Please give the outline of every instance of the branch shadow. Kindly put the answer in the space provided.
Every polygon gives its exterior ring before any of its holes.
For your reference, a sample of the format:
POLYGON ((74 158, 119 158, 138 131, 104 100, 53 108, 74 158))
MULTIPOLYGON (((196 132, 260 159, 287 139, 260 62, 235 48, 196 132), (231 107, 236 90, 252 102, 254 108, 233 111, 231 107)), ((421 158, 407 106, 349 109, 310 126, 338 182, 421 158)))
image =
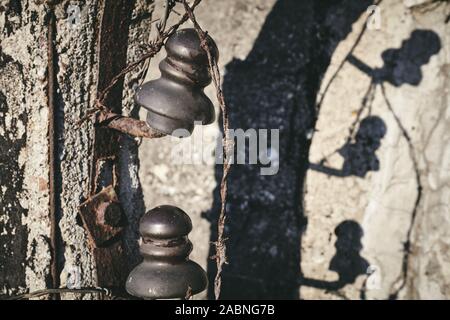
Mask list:
MULTIPOLYGON (((381 56, 384 63, 381 68, 372 68, 351 53, 345 60, 351 64, 371 78, 371 83, 362 100, 362 104, 357 113, 356 121, 352 124, 349 135, 344 146, 336 150, 331 154, 338 153, 344 158, 343 168, 337 169, 324 165, 328 156, 323 159, 318 163, 310 163, 309 168, 316 171, 332 176, 342 177, 355 176, 364 178, 369 171, 379 171, 379 161, 375 153, 381 144, 381 139, 385 136, 387 128, 383 120, 379 117, 371 115, 371 105, 375 91, 378 86, 382 87, 383 98, 388 99, 384 93, 384 84, 388 83, 397 88, 405 84, 418 86, 423 78, 421 67, 429 62, 430 58, 441 50, 441 44, 439 36, 431 30, 418 30, 413 31, 409 37, 403 41, 400 48, 391 48, 384 51, 381 56), (368 108, 368 116, 361 120, 362 115, 368 108), (360 126, 357 132, 353 138, 354 127, 360 126)), ((387 102, 388 108, 391 103, 387 102)), ((401 121, 397 116, 396 120, 401 121)))
POLYGON ((356 221, 350 220, 345 220, 338 225, 335 230, 335 234, 337 238, 335 245, 336 253, 331 260, 329 266, 329 270, 336 272, 338 276, 338 280, 334 281, 326 281, 303 277, 300 280, 300 285, 312 287, 329 291, 336 291, 342 288, 348 284, 353 284, 359 275, 367 274, 369 266, 369 262, 359 254, 363 247, 361 240, 364 233, 362 227, 356 221))
MULTIPOLYGON (((417 194, 407 233, 407 238, 404 244, 404 253, 399 284, 395 290, 390 293, 389 299, 396 299, 400 291, 406 284, 408 269, 412 230, 422 194, 422 186, 417 157, 409 134, 386 94, 385 86, 386 82, 397 88, 405 84, 416 86, 420 84, 423 78, 421 67, 427 64, 432 56, 438 53, 441 48, 441 42, 439 37, 434 31, 417 29, 412 32, 409 38, 404 40, 400 48, 391 48, 384 51, 381 56, 385 64, 380 68, 372 68, 351 53, 347 56, 346 61, 350 63, 371 78, 371 82, 367 91, 362 100, 361 106, 357 113, 356 121, 352 125, 349 131, 350 133, 344 146, 336 150, 331 154, 338 153, 344 158, 343 168, 339 169, 324 166, 327 156, 317 164, 311 163, 308 168, 332 176, 341 177, 356 176, 364 179, 368 171, 378 171, 380 167, 376 153, 387 130, 385 123, 381 118, 371 115, 371 109, 374 95, 377 87, 381 87, 381 94, 389 111, 393 116, 400 130, 408 145, 409 155, 413 164, 417 186, 417 194), (368 109, 368 116, 361 120, 362 114, 368 109), (354 130, 359 124, 359 130, 353 138, 354 130)), ((359 267, 365 259, 354 255, 354 259, 347 257, 348 268, 336 268, 336 261, 341 256, 339 246, 336 244, 337 251, 330 264, 330 270, 337 272, 339 277, 337 281, 333 282, 304 278, 300 279, 300 284, 330 291, 336 291, 355 281, 357 275, 364 274, 359 267)), ((352 251, 352 246, 359 248, 359 244, 348 242, 348 250, 352 251)), ((361 298, 365 300, 365 281, 361 293, 361 298)), ((349 235, 355 233, 357 229, 355 225, 353 229, 348 231, 349 235)), ((370 275, 370 270, 366 268, 366 274, 370 275)), ((361 228, 361 237, 364 232, 361 228)))

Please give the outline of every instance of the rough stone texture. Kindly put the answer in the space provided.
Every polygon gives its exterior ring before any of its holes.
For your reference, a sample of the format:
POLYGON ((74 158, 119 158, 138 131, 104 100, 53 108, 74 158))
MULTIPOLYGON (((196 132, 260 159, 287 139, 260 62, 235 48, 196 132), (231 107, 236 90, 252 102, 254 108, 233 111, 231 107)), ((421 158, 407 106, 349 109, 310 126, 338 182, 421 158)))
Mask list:
POLYGON ((48 116, 46 90, 47 42, 47 31, 45 22, 46 10, 32 1, 3 1, 0 11, 0 79, 1 135, 0 213, 0 293, 13 294, 22 292, 27 288, 33 290, 45 287, 49 278, 50 252, 49 248, 50 226, 48 207, 48 165, 47 122, 48 116))
MULTIPOLYGON (((140 218, 145 211, 143 196, 141 185, 139 178, 139 168, 140 164, 138 154, 139 140, 122 134, 120 142, 120 149, 118 157, 119 161, 119 176, 120 182, 119 189, 119 195, 120 201, 127 217, 127 225, 124 236, 125 240, 125 247, 127 251, 129 267, 130 271, 140 261, 140 255, 138 251, 138 242, 139 237, 138 228, 138 223, 140 218)), ((154 0, 140 0, 136 1, 129 33, 129 43, 127 59, 129 63, 136 61, 145 51, 145 44, 149 42, 151 27, 152 15, 154 8, 154 0)), ((134 71, 126 75, 123 93, 123 104, 122 114, 138 118, 139 114, 139 108, 134 103, 133 97, 136 86, 141 80, 144 65, 142 65, 134 71)))
MULTIPOLYGON (((48 111, 47 92, 47 35, 48 7, 38 1, 2 1, 0 8, 0 106, 1 118, 0 122, 1 160, 0 191, 0 294, 12 294, 51 287, 50 266, 52 256, 50 244, 49 181, 48 111)), ((72 22, 67 11, 69 1, 58 2, 54 10, 56 18, 56 38, 54 42, 56 59, 56 129, 57 134, 55 175, 58 182, 56 186, 57 200, 56 216, 57 220, 57 263, 61 286, 76 288, 96 285, 96 273, 95 262, 89 251, 86 233, 78 216, 79 206, 88 195, 89 187, 89 169, 93 138, 93 126, 88 120, 80 128, 77 123, 93 105, 96 94, 98 62, 98 34, 104 1, 76 1, 80 9, 80 18, 72 22)), ((151 15, 152 0, 137 0, 129 40, 132 48, 148 34, 151 15)), ((120 162, 122 171, 136 172, 137 164, 132 160, 120 162)), ((130 216, 136 214, 134 206, 125 201, 125 213, 130 216)), ((121 198, 134 197, 136 192, 132 189, 121 192, 121 198)), ((131 51, 128 58, 133 61, 137 53, 131 51)), ((123 174, 125 184, 129 175, 123 174)), ((64 298, 74 298, 71 294, 64 298)))
POLYGON ((58 66, 57 83, 57 122, 60 126, 55 129, 60 135, 57 150, 59 156, 57 169, 60 175, 60 199, 60 208, 57 217, 61 238, 58 244, 59 255, 58 267, 61 271, 61 285, 70 287, 93 286, 96 282, 95 262, 87 247, 87 235, 81 224, 77 222, 78 208, 82 201, 87 197, 89 189, 89 161, 91 153, 93 134, 93 125, 85 121, 80 130, 76 122, 83 117, 93 104, 96 94, 97 71, 96 66, 97 41, 96 36, 99 26, 101 5, 101 1, 84 1, 77 3, 80 9, 80 20, 73 28, 67 19, 66 4, 57 5, 55 12, 57 24, 56 33, 56 54, 58 66))

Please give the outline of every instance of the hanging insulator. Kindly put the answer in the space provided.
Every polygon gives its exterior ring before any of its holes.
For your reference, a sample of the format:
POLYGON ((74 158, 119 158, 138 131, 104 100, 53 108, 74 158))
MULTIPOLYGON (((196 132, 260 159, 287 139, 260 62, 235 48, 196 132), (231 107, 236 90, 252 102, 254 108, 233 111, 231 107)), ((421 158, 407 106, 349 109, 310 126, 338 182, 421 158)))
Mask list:
POLYGON ((142 263, 135 267, 128 277, 126 284, 127 293, 140 298, 154 299, 183 298, 190 294, 195 294, 204 290, 208 284, 206 274, 200 266, 189 259, 189 255, 192 250, 192 245, 187 236, 192 229, 191 219, 185 212, 175 206, 163 205, 149 211, 141 218, 139 229, 141 236, 140 251, 144 259, 142 263))
MULTIPOLYGON (((168 39, 165 45, 167 56, 159 65, 161 72, 161 78, 146 83, 137 89, 134 102, 147 109, 147 124, 152 128, 165 134, 179 136, 178 132, 174 133, 175 129, 184 129, 192 133, 195 121, 199 121, 203 125, 212 123, 215 118, 214 106, 208 97, 204 94, 203 89, 212 82, 208 67, 209 65, 207 53, 201 46, 199 37, 195 29, 184 29, 176 32, 168 39)), ((217 62, 218 56, 218 49, 213 40, 207 35, 207 42, 213 57, 217 62)))

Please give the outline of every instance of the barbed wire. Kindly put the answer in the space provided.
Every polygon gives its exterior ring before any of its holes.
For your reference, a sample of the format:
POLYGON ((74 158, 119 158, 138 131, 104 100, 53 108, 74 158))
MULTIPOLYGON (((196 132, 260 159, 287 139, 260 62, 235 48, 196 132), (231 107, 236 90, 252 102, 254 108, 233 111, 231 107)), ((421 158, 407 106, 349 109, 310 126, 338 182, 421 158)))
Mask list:
MULTIPOLYGON (((194 9, 200 4, 202 0, 194 0, 191 6, 186 0, 165 0, 165 10, 156 27, 157 34, 156 39, 150 42, 147 46, 147 52, 135 61, 129 64, 113 77, 107 86, 99 92, 93 107, 76 123, 80 125, 85 121, 99 114, 104 116, 99 118, 112 119, 119 124, 114 129, 128 133, 134 133, 135 136, 150 137, 157 137, 161 136, 158 132, 148 131, 143 131, 138 127, 130 131, 128 126, 123 126, 124 123, 132 126, 136 126, 138 120, 113 114, 105 103, 106 99, 113 88, 124 76, 142 64, 143 66, 141 77, 142 82, 147 72, 150 61, 162 48, 168 38, 176 32, 181 25, 185 23, 188 19, 192 22, 201 42, 201 47, 207 52, 210 73, 215 89, 221 112, 224 135, 223 140, 223 173, 220 185, 220 189, 221 207, 218 219, 218 232, 217 241, 213 243, 217 252, 211 258, 216 260, 217 270, 214 282, 214 290, 215 298, 219 299, 221 288, 221 276, 223 265, 227 263, 226 254, 226 246, 224 234, 226 215, 227 180, 231 165, 229 160, 232 149, 232 143, 230 142, 228 130, 229 126, 228 114, 223 92, 221 88, 221 77, 218 63, 212 54, 206 37, 207 33, 201 28, 196 19, 194 13, 194 9), (175 8, 176 2, 182 3, 185 10, 179 21, 166 30, 167 21, 171 11, 175 8), (129 124, 130 120, 135 120, 133 123, 129 124)), ((12 299, 22 299, 38 297, 44 295, 62 293, 104 293, 106 289, 100 288, 93 288, 75 289, 61 288, 59 289, 46 289, 14 297, 12 299)), ((109 124, 111 128, 111 120, 109 124)))
MULTIPOLYGON (((162 48, 166 40, 177 31, 180 26, 186 22, 190 18, 186 12, 179 20, 179 21, 170 27, 167 31, 163 31, 157 38, 148 45, 148 51, 135 61, 129 64, 116 75, 111 80, 107 86, 99 93, 93 107, 87 112, 85 116, 78 121, 78 125, 80 125, 85 121, 89 119, 93 116, 101 112, 107 112, 111 110, 105 105, 105 101, 111 91, 118 81, 124 77, 128 73, 132 71, 144 62, 154 57, 162 48)), ((199 5, 202 0, 195 0, 190 7, 192 11, 199 5)))
POLYGON ((224 236, 224 232, 226 216, 227 180, 227 179, 231 166, 229 159, 230 150, 232 147, 228 136, 229 126, 228 114, 223 92, 221 88, 221 76, 217 61, 211 52, 207 39, 207 32, 203 31, 198 23, 192 10, 187 3, 186 0, 182 0, 185 9, 197 32, 200 39, 202 48, 207 52, 209 67, 221 111, 223 122, 223 129, 224 133, 223 140, 223 173, 220 186, 221 208, 218 220, 218 232, 217 241, 213 243, 216 249, 216 253, 212 258, 216 260, 217 271, 214 283, 214 291, 216 300, 219 299, 221 288, 221 276, 223 265, 227 263, 226 254, 226 245, 225 241, 227 240, 224 236))
POLYGON ((148 68, 149 61, 162 49, 166 40, 177 31, 179 27, 189 19, 193 23, 194 27, 197 32, 200 39, 202 48, 206 51, 208 58, 209 69, 216 92, 217 97, 221 111, 224 135, 223 142, 223 173, 220 185, 221 208, 218 220, 218 232, 217 241, 213 243, 217 252, 211 258, 216 260, 217 270, 214 283, 214 290, 215 298, 219 299, 221 288, 221 276, 223 265, 227 263, 226 254, 226 246, 224 234, 226 215, 227 181, 228 176, 231 166, 229 158, 232 147, 228 133, 229 124, 227 108, 221 86, 221 77, 218 63, 212 54, 206 37, 207 33, 201 28, 196 19, 194 13, 194 9, 200 4, 201 0, 196 0, 190 5, 184 0, 166 0, 166 10, 164 15, 157 27, 157 38, 148 45, 149 50, 136 61, 126 66, 123 70, 113 77, 109 84, 100 92, 95 102, 95 106, 85 117, 81 119, 79 124, 95 114, 110 112, 109 108, 105 105, 105 101, 109 93, 119 80, 144 62, 147 65, 143 68, 148 68), (185 12, 179 20, 166 31, 165 29, 168 16, 175 6, 175 2, 180 2, 184 5, 185 12))

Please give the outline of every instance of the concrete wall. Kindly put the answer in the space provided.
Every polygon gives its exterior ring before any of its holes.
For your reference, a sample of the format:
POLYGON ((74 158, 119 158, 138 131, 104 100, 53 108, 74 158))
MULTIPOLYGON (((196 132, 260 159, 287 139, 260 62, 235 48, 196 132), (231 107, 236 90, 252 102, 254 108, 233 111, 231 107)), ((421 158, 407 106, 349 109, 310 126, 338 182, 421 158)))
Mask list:
MULTIPOLYGON (((79 206, 89 195, 90 172, 94 127, 91 121, 86 121, 80 127, 77 122, 92 108, 96 94, 98 75, 98 38, 104 1, 77 1, 80 15, 72 23, 67 1, 57 2, 54 8, 55 21, 53 41, 48 41, 50 8, 44 1, 2 1, 0 8, 0 119, 1 162, 0 166, 0 293, 9 295, 53 287, 51 267, 55 262, 56 277, 61 286, 78 288, 97 285, 97 272, 86 232, 79 217, 79 206), (54 107, 55 113, 55 161, 51 161, 49 142, 54 138, 50 129, 49 108, 49 65, 48 52, 53 42, 55 81, 54 107), (50 182, 55 179, 55 213, 51 214, 50 182), (49 172, 54 172, 54 179, 49 172)), ((139 190, 136 175, 138 165, 135 159, 137 154, 137 142, 122 141, 127 154, 118 157, 123 187, 120 191, 125 213, 131 217, 142 214, 144 208, 139 209, 139 190)), ((128 60, 134 61, 140 53, 136 45, 148 40, 153 2, 149 0, 135 1, 129 35, 128 60)), ((134 243, 126 247, 129 251, 136 247, 136 236, 128 231, 125 237, 134 243)), ((125 113, 129 112, 131 96, 127 90, 124 94, 125 113)), ((129 74, 125 87, 129 87, 137 75, 129 74)))
MULTIPOLYGON (((308 170, 305 201, 308 223, 302 243, 302 270, 305 276, 329 282, 342 280, 343 287, 329 292, 312 287, 303 287, 301 291, 304 298, 332 298, 337 295, 355 299, 362 297, 377 299, 385 299, 396 294, 403 298, 449 298, 448 253, 446 249, 450 240, 448 228, 449 198, 448 178, 450 158, 448 151, 449 108, 448 75, 449 51, 448 4, 429 4, 425 7, 409 7, 401 1, 383 1, 380 6, 382 22, 379 30, 367 30, 354 50, 352 54, 372 69, 379 69, 370 75, 347 61, 327 90, 320 113, 309 156, 311 164, 321 164, 318 168, 333 168, 328 171, 308 170), (348 143, 349 129, 357 122, 352 140, 348 143), (368 93, 371 81, 375 81, 373 91, 368 93), (349 275, 348 268, 355 269, 349 275), (347 151, 342 149, 347 144, 347 151)), ((322 83, 321 95, 340 64, 355 43, 366 19, 363 15, 354 25, 352 34, 339 44, 322 83)))

